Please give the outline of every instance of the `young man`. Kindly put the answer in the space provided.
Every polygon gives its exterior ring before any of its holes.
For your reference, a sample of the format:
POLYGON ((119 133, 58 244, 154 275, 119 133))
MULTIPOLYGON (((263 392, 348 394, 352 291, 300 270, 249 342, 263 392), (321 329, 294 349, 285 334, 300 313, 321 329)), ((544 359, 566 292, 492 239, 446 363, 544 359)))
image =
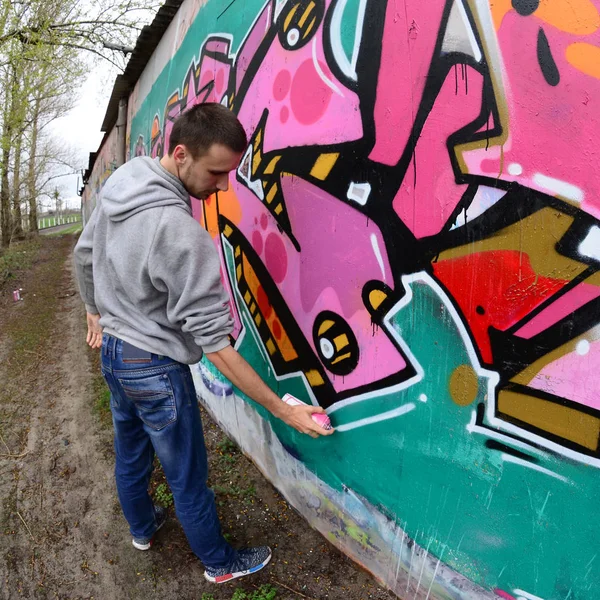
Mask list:
POLYGON ((200 416, 189 365, 198 362, 204 354, 233 384, 280 419, 301 432, 315 437, 332 433, 316 425, 310 414, 324 411, 317 407, 287 405, 271 390, 228 342, 233 325, 227 293, 222 286, 218 253, 209 233, 191 216, 190 195, 203 199, 214 193, 227 190, 229 173, 236 168, 247 145, 245 130, 235 116, 223 106, 211 103, 194 106, 175 122, 171 135, 168 155, 161 159, 135 158, 118 169, 106 183, 93 214, 75 249, 76 274, 87 313, 88 332, 87 341, 92 348, 102 348, 102 372, 110 389, 116 456, 115 474, 120 502, 133 536, 133 545, 142 551, 150 548, 154 534, 164 522, 165 512, 152 504, 148 489, 154 455, 158 455, 174 496, 176 512, 191 546, 204 565, 207 580, 219 583, 260 570, 270 561, 271 551, 267 546, 236 551, 222 537, 213 494, 207 486, 207 460, 200 416))

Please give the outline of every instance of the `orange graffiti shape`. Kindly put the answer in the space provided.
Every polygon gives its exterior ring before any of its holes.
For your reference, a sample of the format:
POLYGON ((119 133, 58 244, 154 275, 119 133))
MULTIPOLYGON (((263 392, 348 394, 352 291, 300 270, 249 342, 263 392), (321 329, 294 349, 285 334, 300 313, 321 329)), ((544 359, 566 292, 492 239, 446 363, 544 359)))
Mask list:
POLYGON ((570 44, 566 50, 566 58, 571 65, 582 72, 595 78, 600 79, 600 47, 595 46, 584 42, 570 44))
POLYGON ((600 26, 600 14, 594 3, 590 0, 541 0, 539 7, 534 14, 541 19, 560 30, 569 33, 577 35, 588 35, 597 31, 600 26))
MULTIPOLYGON (((591 0, 540 0, 537 8, 532 14, 542 20, 562 31, 577 35, 589 35, 600 29, 600 13, 591 0)), ((495 28, 499 30, 505 15, 510 11, 514 9, 512 0, 490 0, 490 6, 495 28)))
POLYGON ((219 235, 218 216, 219 213, 236 225, 240 224, 242 217, 242 209, 239 201, 231 186, 227 192, 219 192, 218 205, 218 213, 217 208, 216 196, 211 196, 204 201, 204 210, 206 217, 206 222, 204 225, 213 238, 219 235))

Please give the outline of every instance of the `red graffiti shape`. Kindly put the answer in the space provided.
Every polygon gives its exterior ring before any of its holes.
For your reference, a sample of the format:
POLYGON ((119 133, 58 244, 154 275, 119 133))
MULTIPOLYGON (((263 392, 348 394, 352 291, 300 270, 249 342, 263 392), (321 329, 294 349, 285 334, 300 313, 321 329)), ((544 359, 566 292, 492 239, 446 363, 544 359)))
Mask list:
POLYGON ((276 233, 272 233, 267 236, 265 247, 265 258, 267 268, 276 283, 281 283, 285 278, 287 271, 287 266, 288 260, 285 247, 280 237, 276 233))
POLYGON ((490 325, 500 330, 505 330, 517 323, 543 302, 563 287, 567 282, 541 276, 534 271, 529 258, 526 254, 515 251, 488 251, 440 262, 434 264, 434 273, 447 289, 458 305, 467 321, 471 332, 485 362, 491 363, 493 358, 488 331, 490 325))

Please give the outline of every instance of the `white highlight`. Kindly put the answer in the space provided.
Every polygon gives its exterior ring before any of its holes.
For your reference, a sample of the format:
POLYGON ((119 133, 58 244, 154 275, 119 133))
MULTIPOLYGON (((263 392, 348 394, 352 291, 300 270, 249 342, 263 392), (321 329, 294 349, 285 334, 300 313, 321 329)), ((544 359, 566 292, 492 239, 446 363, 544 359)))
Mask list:
POLYGON ((582 202, 584 198, 584 192, 576 186, 560 180, 538 173, 533 176, 533 183, 538 186, 556 195, 578 203, 582 202))
POLYGON ((264 192, 262 184, 260 180, 252 180, 251 175, 253 156, 253 146, 250 144, 240 163, 237 171, 240 177, 246 184, 249 189, 262 201, 264 201, 264 192))
POLYGON ((273 22, 275 22, 281 13, 288 2, 288 0, 277 0, 273 17, 273 22))
POLYGON ((544 599, 519 589, 515 589, 514 588, 513 593, 527 600, 544 600, 544 599))
POLYGON ((359 183, 351 182, 351 183, 348 189, 347 196, 348 199, 356 202, 362 206, 365 206, 367 202, 371 192, 371 185, 367 182, 363 183, 359 183))
POLYGON ((361 0, 359 5, 352 56, 351 60, 349 61, 343 48, 341 40, 341 25, 344 12, 347 4, 347 0, 340 0, 336 5, 332 16, 329 30, 331 46, 335 60, 343 73, 353 81, 357 81, 356 65, 362 38, 366 5, 366 0, 361 0))
POLYGON ((565 477, 557 474, 545 468, 514 456, 509 454, 503 453, 501 455, 502 460, 506 462, 516 464, 539 472, 549 476, 560 480, 564 482, 569 482, 569 480, 565 477))
POLYGON ((342 432, 351 430, 404 415, 414 410, 417 406, 413 403, 409 403, 396 409, 370 417, 349 423, 345 425, 336 426, 336 432, 342 432))
POLYGON ((584 356, 588 354, 590 349, 590 344, 588 340, 581 340, 577 343, 576 347, 576 351, 580 356, 584 356))
POLYGON ((324 81, 326 85, 336 93, 342 97, 344 97, 343 93, 335 83, 329 79, 327 77, 323 71, 318 61, 316 49, 316 44, 317 38, 315 37, 312 44, 312 55, 314 67, 320 78, 324 81))
POLYGON ((600 227, 593 225, 590 229, 587 235, 578 247, 579 254, 600 261, 600 227))
POLYGON ((419 397, 419 401, 426 403, 428 400, 428 398, 426 394, 421 394, 419 397))
POLYGON ((295 46, 298 42, 300 38, 300 33, 295 27, 288 32, 287 37, 287 41, 290 46, 295 46))
POLYGON ((320 339, 320 348, 322 353, 325 358, 330 359, 334 356, 335 352, 333 345, 329 340, 325 339, 320 339))
POLYGON ((462 0, 455 0, 448 21, 442 46, 442 52, 460 52, 472 57, 479 63, 483 56, 467 14, 463 4, 462 0))
POLYGON ((511 163, 508 167, 508 173, 513 176, 518 176, 522 175, 523 171, 523 168, 520 164, 516 163, 511 163))
POLYGON ((382 273, 383 280, 385 283, 386 279, 385 267, 382 255, 378 244, 378 240, 376 234, 372 233, 370 237, 373 250, 376 257, 382 273))
POLYGON ((265 26, 265 32, 267 32, 270 27, 272 22, 271 17, 271 12, 272 6, 270 3, 267 8, 267 14, 265 26))
POLYGON ((483 56, 475 37, 475 35, 470 23, 465 9, 462 0, 457 0, 458 9, 460 14, 463 19, 473 54, 474 57, 477 62, 480 62, 483 56))
POLYGON ((500 199, 506 195, 506 191, 479 185, 477 191, 471 203, 466 210, 461 211, 451 229, 452 230, 465 225, 469 221, 471 221, 487 211, 490 207, 494 206, 500 199))

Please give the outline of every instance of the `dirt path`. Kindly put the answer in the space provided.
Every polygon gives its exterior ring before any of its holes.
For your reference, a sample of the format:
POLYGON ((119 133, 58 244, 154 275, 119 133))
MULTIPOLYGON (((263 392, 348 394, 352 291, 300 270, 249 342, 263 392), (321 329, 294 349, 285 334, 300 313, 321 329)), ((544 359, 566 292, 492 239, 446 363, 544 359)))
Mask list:
MULTIPOLYGON (((224 528, 233 543, 268 543, 277 549, 272 566, 259 574, 219 588, 205 582, 201 565, 191 553, 170 506, 171 516, 150 553, 134 550, 115 495, 110 428, 103 426, 94 408, 98 396, 95 357, 86 349, 84 315, 73 278, 70 252, 74 241, 72 235, 42 239, 37 263, 14 284, 24 289, 23 302, 13 303, 9 289, 2 290, 0 304, 0 459, 0 598, 123 599, 150 598, 216 600, 384 599, 390 595, 308 527, 205 414, 204 420, 211 465, 211 483, 216 491, 224 528)), ((159 471, 152 484, 155 494, 169 506, 171 497, 159 471)))

